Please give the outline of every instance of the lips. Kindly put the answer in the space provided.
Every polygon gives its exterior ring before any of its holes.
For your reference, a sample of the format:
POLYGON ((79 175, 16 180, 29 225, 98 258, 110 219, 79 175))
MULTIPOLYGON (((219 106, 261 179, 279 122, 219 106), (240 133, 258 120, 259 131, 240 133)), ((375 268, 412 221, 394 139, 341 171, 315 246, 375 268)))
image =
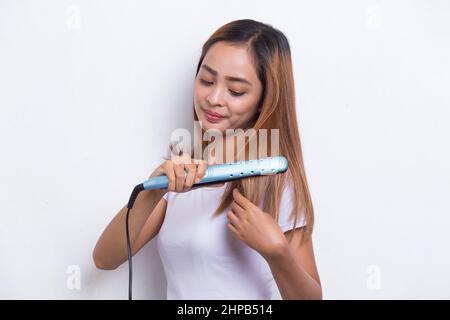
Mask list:
POLYGON ((205 110, 204 111, 204 112, 212 117, 217 118, 223 118, 225 117, 217 113, 205 110))
POLYGON ((217 113, 209 111, 203 109, 204 114, 206 121, 208 121, 210 123, 220 123, 225 117, 217 113))

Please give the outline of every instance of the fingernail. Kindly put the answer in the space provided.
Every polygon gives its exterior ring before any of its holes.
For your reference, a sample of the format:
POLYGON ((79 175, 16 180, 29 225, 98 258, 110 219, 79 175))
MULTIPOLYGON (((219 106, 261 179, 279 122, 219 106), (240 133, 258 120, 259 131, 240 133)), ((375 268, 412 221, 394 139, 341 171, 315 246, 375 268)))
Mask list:
POLYGON ((197 184, 200 180, 200 178, 196 178, 195 181, 197 184))

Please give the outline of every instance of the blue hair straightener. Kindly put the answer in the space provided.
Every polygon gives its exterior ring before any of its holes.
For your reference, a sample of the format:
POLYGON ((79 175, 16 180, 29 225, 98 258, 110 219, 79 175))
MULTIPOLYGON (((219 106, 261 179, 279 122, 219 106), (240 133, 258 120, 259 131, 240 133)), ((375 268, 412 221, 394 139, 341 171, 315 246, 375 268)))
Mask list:
MULTIPOLYGON (((219 182, 223 182, 255 176, 266 175, 272 175, 286 172, 288 168, 288 163, 286 158, 282 156, 274 156, 276 157, 259 158, 261 159, 243 161, 232 163, 209 165, 201 181, 192 186, 197 186, 213 184, 219 182)), ((168 179, 166 175, 162 175, 151 178, 136 186, 131 195, 127 206, 126 223, 126 233, 128 254, 129 270, 129 300, 132 300, 132 257, 131 244, 129 232, 129 214, 139 193, 144 190, 163 189, 167 189, 168 185, 168 179)))
MULTIPOLYGON (((209 165, 201 181, 192 185, 195 186, 213 184, 213 183, 230 181, 247 177, 263 175, 271 175, 285 172, 288 168, 288 164, 286 158, 281 156, 274 157, 271 157, 254 160, 243 161, 232 163, 209 165)), ((162 189, 166 189, 168 186, 168 179, 166 175, 163 175, 151 178, 143 183, 143 190, 162 189)))

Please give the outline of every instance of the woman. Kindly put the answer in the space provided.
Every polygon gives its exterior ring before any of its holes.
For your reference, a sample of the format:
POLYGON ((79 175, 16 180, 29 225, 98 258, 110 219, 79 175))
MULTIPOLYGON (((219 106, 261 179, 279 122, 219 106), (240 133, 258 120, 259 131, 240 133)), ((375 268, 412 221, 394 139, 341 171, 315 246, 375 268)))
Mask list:
MULTIPOLYGON (((181 152, 159 166, 149 177, 165 174, 169 179, 168 190, 148 190, 139 194, 130 217, 130 233, 133 255, 158 234, 157 243, 167 279, 167 299, 270 299, 276 284, 283 299, 322 299, 322 292, 312 244, 313 209, 304 169, 296 114, 294 84, 289 43, 283 33, 267 24, 246 19, 231 22, 218 29, 204 44, 196 74, 193 107, 194 119, 201 124, 202 133, 212 130, 219 131, 224 139, 223 150, 214 150, 215 162, 222 163, 216 155, 231 149, 234 159, 250 159, 249 141, 256 138, 250 135, 243 148, 235 143, 240 134, 228 134, 230 129, 243 129, 244 134, 250 130, 279 129, 279 140, 268 140, 270 148, 276 144, 279 153, 287 158, 290 168, 283 174, 247 178, 207 187, 191 186, 202 178, 210 161, 191 161, 192 154, 181 152)), ((94 250, 94 261, 99 269, 115 269, 127 259, 124 225, 126 205, 105 229, 94 250)), ((207 143, 202 140, 202 147, 208 147, 207 143)), ((259 135, 258 146, 262 142, 259 135)))

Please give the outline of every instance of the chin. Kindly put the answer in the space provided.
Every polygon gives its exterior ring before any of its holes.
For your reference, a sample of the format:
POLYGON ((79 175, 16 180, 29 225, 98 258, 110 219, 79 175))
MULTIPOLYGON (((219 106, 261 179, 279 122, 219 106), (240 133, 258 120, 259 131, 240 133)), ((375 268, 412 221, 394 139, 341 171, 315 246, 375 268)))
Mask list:
POLYGON ((218 130, 222 133, 226 132, 225 131, 224 127, 223 129, 223 124, 219 124, 211 123, 204 119, 202 119, 202 127, 206 132, 206 130, 210 130, 215 129, 213 130, 218 130))

